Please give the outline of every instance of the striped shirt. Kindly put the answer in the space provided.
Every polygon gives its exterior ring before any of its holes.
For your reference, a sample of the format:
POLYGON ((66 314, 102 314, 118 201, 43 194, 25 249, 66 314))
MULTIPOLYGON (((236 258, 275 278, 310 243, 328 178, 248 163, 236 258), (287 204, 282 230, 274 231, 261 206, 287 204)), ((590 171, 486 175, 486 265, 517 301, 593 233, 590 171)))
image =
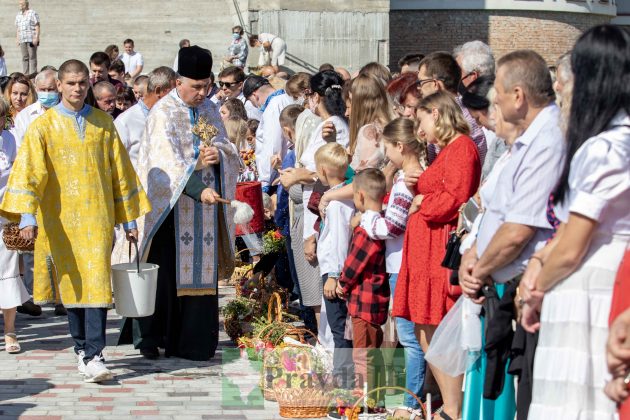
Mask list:
POLYGON ((19 43, 28 43, 33 42, 36 27, 40 22, 39 16, 34 10, 28 9, 23 13, 21 12, 17 14, 15 21, 15 25, 18 31, 19 43))
MULTIPOLYGON (((462 111, 465 119, 468 123, 470 127, 470 137, 476 145, 478 150, 481 165, 483 166, 487 151, 487 144, 485 135, 482 129, 470 113, 468 109, 464 106, 461 100, 461 96, 457 95, 455 99, 462 111)), ((432 144, 428 144, 428 161, 430 165, 436 157, 440 150, 439 146, 432 144)))

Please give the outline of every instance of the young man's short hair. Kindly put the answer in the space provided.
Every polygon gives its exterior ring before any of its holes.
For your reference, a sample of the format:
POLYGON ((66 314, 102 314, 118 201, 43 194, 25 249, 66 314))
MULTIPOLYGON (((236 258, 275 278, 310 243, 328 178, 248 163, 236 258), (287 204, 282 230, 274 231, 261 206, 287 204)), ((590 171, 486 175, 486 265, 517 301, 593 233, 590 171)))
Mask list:
POLYGON ((117 59, 113 61, 110 65, 108 70, 111 71, 115 71, 115 72, 120 74, 120 73, 124 74, 125 72, 125 66, 122 60, 117 59))
POLYGON ((229 66, 221 71, 218 76, 219 79, 226 77, 232 76, 233 77, 235 82, 237 83, 242 82, 245 80, 245 74, 243 70, 239 67, 235 66, 229 66))
POLYGON ((89 61, 90 64, 94 64, 98 66, 100 66, 104 65, 109 69, 111 63, 109 55, 107 53, 100 51, 99 51, 92 54, 89 61))
POLYGON ((133 40, 128 38, 124 40, 123 45, 131 44, 132 46, 134 45, 134 41, 133 40))
POLYGON ((356 174, 353 180, 353 188, 357 191, 361 191, 371 199, 375 201, 382 201, 386 193, 386 178, 381 170, 374 168, 367 168, 356 174))
POLYGON ((348 164, 348 156, 345 148, 336 142, 331 142, 319 148, 315 154, 315 162, 318 167, 325 166, 329 169, 335 171, 338 176, 344 176, 347 170, 348 164))
POLYGON ((458 63, 452 55, 447 52, 442 52, 438 51, 430 54, 423 58, 420 63, 419 68, 425 67, 425 72, 428 76, 442 81, 446 90, 452 93, 456 93, 459 84, 461 80, 461 70, 458 63))
POLYGON ((82 62, 78 60, 72 59, 67 61, 66 61, 59 67, 58 74, 58 79, 63 80, 65 75, 71 73, 75 73, 82 74, 89 77, 89 71, 86 65, 82 62))

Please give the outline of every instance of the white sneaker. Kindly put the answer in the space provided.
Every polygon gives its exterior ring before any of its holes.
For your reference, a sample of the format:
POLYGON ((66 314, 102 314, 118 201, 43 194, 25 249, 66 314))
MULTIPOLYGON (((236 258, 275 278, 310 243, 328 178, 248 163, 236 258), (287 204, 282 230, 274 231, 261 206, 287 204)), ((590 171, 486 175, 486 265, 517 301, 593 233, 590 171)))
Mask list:
POLYGON ((114 374, 106 368, 101 357, 96 356, 86 365, 85 372, 85 377, 84 381, 90 383, 96 383, 112 379, 114 374))
POLYGON ((86 366, 83 359, 84 359, 85 353, 83 350, 80 350, 77 355, 77 365, 79 373, 84 376, 85 372, 86 366))

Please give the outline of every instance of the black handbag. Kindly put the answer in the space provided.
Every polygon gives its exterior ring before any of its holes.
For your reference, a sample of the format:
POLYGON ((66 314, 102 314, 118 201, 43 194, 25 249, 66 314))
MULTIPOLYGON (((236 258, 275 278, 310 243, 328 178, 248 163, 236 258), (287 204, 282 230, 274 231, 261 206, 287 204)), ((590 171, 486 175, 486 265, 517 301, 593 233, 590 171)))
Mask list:
POLYGON ((441 266, 448 269, 453 270, 458 270, 460 266, 461 259, 461 255, 459 250, 461 243, 461 239, 466 230, 462 229, 459 231, 453 231, 449 234, 449 238, 446 247, 446 253, 442 262, 441 261, 441 266))

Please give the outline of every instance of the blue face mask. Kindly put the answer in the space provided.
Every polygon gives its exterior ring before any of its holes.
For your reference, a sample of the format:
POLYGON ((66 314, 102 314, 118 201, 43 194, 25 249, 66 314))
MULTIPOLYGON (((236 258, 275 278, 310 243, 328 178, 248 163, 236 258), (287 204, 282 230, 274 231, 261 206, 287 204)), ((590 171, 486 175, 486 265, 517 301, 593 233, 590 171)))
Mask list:
POLYGON ((240 39, 241 35, 238 33, 233 33, 232 35, 234 40, 240 39))
POLYGON ((46 108, 49 108, 55 106, 59 101, 59 93, 57 92, 37 92, 39 102, 46 108))

